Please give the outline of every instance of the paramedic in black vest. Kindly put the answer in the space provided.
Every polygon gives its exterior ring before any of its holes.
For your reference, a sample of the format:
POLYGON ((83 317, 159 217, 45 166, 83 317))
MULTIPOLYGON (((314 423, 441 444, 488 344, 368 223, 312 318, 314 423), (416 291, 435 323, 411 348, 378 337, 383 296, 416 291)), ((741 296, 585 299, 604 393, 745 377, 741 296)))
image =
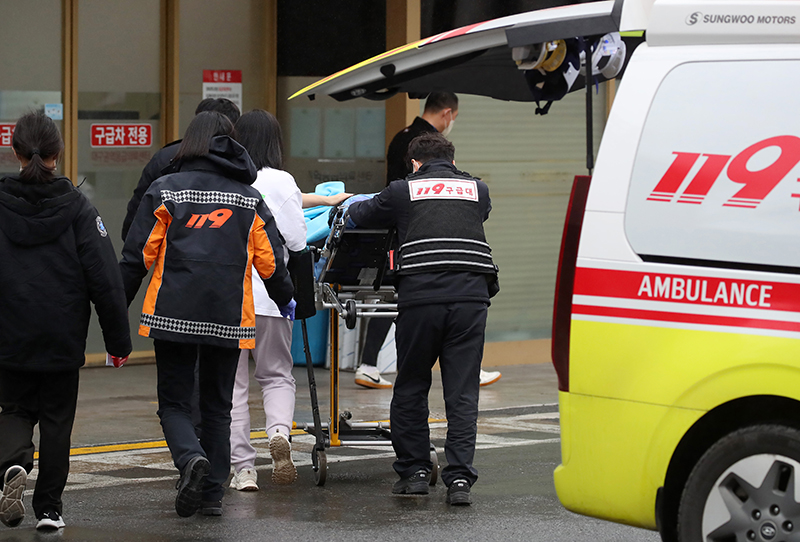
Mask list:
POLYGON ((445 452, 448 464, 442 471, 442 479, 448 487, 447 503, 457 505, 471 504, 470 489, 477 479, 477 472, 472 465, 476 441, 480 368, 483 351, 486 319, 491 296, 497 292, 497 269, 492 260, 490 247, 486 242, 483 227, 491 208, 488 187, 481 181, 457 169, 454 163, 454 146, 439 132, 421 134, 410 143, 408 153, 414 172, 404 179, 394 181, 374 198, 353 203, 349 208, 350 218, 360 227, 396 227, 399 246, 397 265, 398 316, 396 322, 396 340, 398 355, 398 372, 394 387, 390 418, 393 447, 397 457, 393 467, 400 477, 392 491, 396 494, 428 494, 431 471, 428 398, 433 366, 438 359, 440 364, 448 424, 445 452))

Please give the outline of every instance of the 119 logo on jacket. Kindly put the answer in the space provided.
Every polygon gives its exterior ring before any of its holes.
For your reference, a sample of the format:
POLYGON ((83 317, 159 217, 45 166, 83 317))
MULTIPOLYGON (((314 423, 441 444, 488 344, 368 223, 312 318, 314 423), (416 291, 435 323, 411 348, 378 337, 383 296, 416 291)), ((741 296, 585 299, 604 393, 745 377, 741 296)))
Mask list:
POLYGON ((478 202, 477 185, 476 181, 459 179, 445 178, 435 179, 429 178, 408 181, 410 200, 415 201, 430 199, 456 199, 472 201, 478 202))
POLYGON ((209 228, 219 228, 233 215, 233 210, 222 208, 207 214, 193 214, 187 223, 185 227, 198 229, 203 227, 207 221, 210 221, 209 228))
MULTIPOLYGON (((734 207, 755 209, 800 161, 800 137, 784 135, 765 139, 748 147, 735 156, 692 152, 673 152, 674 158, 671 164, 648 197, 647 201, 671 202, 699 162, 699 167, 689 183, 677 199, 677 203, 696 204, 701 205, 727 165, 727 177, 733 182, 743 185, 738 191, 730 196, 722 205, 726 207, 734 207), (776 158, 763 168, 751 170, 748 164, 759 152, 773 153, 776 148, 779 152, 776 158)), ((800 194, 792 194, 792 197, 800 198, 800 194)))

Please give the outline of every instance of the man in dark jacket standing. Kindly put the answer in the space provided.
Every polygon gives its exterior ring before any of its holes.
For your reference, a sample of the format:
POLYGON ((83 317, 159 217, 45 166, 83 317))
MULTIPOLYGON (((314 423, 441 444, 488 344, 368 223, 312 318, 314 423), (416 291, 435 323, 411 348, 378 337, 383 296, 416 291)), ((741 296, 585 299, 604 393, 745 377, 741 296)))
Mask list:
MULTIPOLYGON (((433 92, 427 97, 422 117, 416 117, 411 124, 396 134, 389 145, 386 158, 387 169, 386 186, 396 179, 405 179, 413 170, 407 156, 409 145, 412 140, 423 133, 449 133, 458 114, 458 99, 455 94, 448 92, 433 92)), ((392 319, 378 318, 368 319, 368 327, 361 354, 360 365, 355 372, 355 383, 367 388, 386 389, 391 388, 391 383, 382 377, 377 368, 377 359, 381 348, 393 323, 392 319)))
MULTIPOLYGON (((156 179, 169 172, 169 167, 173 162, 182 140, 177 140, 168 144, 155 153, 143 170, 140 179, 128 204, 126 213, 121 230, 122 240, 125 241, 141 201, 148 188, 156 179)), ((195 111, 195 115, 205 111, 216 111, 228 117, 232 124, 236 123, 240 115, 238 107, 230 100, 223 98, 206 98, 199 103, 195 111)))
POLYGON ((390 143, 387 152, 387 172, 386 185, 397 179, 405 179, 412 171, 411 165, 407 159, 407 152, 411 141, 418 136, 427 132, 438 132, 447 136, 452 128, 458 113, 458 99, 455 94, 448 92, 433 92, 427 97, 422 117, 416 117, 410 126, 405 128, 396 134, 390 143))
POLYGON ((396 227, 399 245, 397 272, 398 309, 397 326, 398 371, 391 407, 392 443, 397 456, 394 467, 400 478, 392 490, 397 494, 427 494, 432 466, 428 422, 428 394, 431 383, 431 369, 438 358, 440 363, 448 424, 445 449, 448 465, 442 472, 442 479, 448 487, 447 502, 454 505, 471 504, 470 488, 477 479, 477 472, 472 465, 476 441, 479 383, 487 310, 491 297, 497 290, 497 272, 482 227, 491 209, 488 187, 481 181, 455 168, 453 145, 439 132, 422 134, 412 141, 407 152, 415 171, 405 179, 394 181, 374 198, 354 203, 349 208, 350 218, 360 227, 396 227))

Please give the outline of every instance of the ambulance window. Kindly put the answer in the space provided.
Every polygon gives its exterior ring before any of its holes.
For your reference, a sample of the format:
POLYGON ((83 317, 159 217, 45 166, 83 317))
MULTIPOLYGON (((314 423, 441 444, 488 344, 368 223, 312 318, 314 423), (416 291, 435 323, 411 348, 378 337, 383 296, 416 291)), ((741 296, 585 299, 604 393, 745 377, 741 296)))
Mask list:
POLYGON ((635 160, 626 211, 625 230, 632 247, 644 260, 761 268, 788 267, 800 269, 800 138, 800 96, 795 85, 787 84, 787 74, 800 73, 800 61, 738 61, 683 64, 670 72, 660 86, 647 117, 635 160))

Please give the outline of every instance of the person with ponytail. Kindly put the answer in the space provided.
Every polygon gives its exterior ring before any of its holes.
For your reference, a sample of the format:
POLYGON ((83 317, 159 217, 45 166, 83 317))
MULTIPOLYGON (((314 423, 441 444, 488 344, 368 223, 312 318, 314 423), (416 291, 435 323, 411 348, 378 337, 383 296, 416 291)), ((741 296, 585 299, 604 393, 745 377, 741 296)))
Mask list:
POLYGON ((40 434, 38 472, 32 503, 39 531, 64 527, 61 496, 69 473, 70 440, 78 396, 79 369, 83 364, 92 303, 95 307, 107 351, 118 366, 123 363, 132 350, 122 278, 111 239, 94 205, 66 178, 55 173, 64 145, 56 124, 42 113, 29 113, 18 119, 12 138, 12 150, 20 165, 20 173, 0 179, 0 253, 4 262, 0 266, 0 471, 3 488, 0 497, 0 522, 12 528, 22 523, 25 515, 23 496, 28 476, 34 465, 34 428, 38 422, 40 434))

